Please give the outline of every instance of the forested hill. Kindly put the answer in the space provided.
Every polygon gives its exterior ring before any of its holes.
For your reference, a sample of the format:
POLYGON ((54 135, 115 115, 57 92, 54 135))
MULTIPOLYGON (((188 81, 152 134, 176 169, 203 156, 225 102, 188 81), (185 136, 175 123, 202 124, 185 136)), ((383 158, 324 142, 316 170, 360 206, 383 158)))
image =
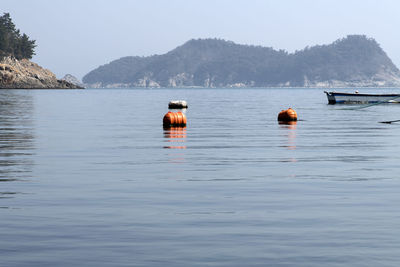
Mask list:
POLYGON ((15 25, 12 21, 11 17, 9 13, 4 13, 0 18, 0 60, 7 56, 11 56, 17 59, 31 59, 34 54, 34 49, 36 46, 34 40, 30 40, 28 36, 25 33, 21 35, 19 29, 16 29, 15 25))
POLYGON ((232 42, 218 39, 203 39, 191 40, 171 51, 165 54, 146 57, 124 57, 105 65, 101 66, 87 74, 83 79, 84 83, 100 87, 183 87, 188 86, 211 87, 232 87, 315 86, 325 87, 334 86, 400 86, 400 71, 392 62, 374 39, 361 35, 350 35, 331 44, 311 47, 292 53, 267 47, 243 45, 236 44, 232 42))

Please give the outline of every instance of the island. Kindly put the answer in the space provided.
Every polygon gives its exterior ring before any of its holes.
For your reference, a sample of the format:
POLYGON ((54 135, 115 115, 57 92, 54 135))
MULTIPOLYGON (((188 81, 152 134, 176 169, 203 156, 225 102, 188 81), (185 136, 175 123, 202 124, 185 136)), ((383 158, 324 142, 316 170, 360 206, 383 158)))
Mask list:
POLYGON ((276 50, 270 47, 237 44, 233 42, 220 39, 193 39, 165 54, 144 57, 134 56, 123 57, 101 66, 91 71, 83 77, 83 82, 91 87, 164 87, 168 88, 183 87, 204 87, 208 88, 231 87, 396 87, 400 86, 400 72, 380 46, 375 40, 364 35, 349 35, 330 44, 310 47, 291 53, 284 50, 276 50))

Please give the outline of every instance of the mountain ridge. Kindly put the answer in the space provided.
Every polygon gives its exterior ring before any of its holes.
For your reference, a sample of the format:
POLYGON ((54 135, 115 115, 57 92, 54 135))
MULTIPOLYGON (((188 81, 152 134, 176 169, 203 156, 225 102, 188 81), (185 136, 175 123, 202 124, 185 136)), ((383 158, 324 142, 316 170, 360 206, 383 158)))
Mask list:
POLYGON ((327 45, 318 45, 291 53, 281 50, 276 50, 270 47, 237 44, 233 42, 220 39, 193 39, 164 54, 145 57, 131 56, 120 58, 97 68, 83 77, 83 82, 93 87, 237 87, 363 87, 400 86, 400 72, 376 41, 363 35, 350 35, 327 45))

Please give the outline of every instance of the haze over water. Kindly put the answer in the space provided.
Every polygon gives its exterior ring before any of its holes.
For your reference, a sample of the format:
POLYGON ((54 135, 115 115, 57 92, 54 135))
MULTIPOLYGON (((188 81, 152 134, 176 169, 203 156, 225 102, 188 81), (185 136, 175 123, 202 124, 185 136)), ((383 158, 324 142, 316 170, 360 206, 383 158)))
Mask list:
POLYGON ((104 90, 87 89, 74 91, 56 90, 0 90, 0 265, 15 266, 396 266, 400 260, 399 205, 399 150, 400 124, 382 124, 377 122, 400 119, 400 104, 379 105, 357 110, 347 109, 356 106, 328 105, 322 89, 126 89, 104 90), (188 123, 187 128, 163 130, 162 122, 169 100, 186 99, 189 106, 186 112, 188 123), (301 120, 293 125, 279 125, 276 120, 278 112, 289 107, 295 108, 301 120))

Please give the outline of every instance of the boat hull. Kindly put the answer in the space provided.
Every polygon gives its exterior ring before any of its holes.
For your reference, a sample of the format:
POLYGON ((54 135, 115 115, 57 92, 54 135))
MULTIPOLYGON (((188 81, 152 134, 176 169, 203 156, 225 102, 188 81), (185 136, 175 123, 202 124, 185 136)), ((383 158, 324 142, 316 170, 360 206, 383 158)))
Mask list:
POLYGON ((349 93, 329 92, 325 91, 328 99, 328 104, 356 104, 383 103, 387 102, 388 103, 400 103, 400 94, 367 94, 353 93, 349 93))

